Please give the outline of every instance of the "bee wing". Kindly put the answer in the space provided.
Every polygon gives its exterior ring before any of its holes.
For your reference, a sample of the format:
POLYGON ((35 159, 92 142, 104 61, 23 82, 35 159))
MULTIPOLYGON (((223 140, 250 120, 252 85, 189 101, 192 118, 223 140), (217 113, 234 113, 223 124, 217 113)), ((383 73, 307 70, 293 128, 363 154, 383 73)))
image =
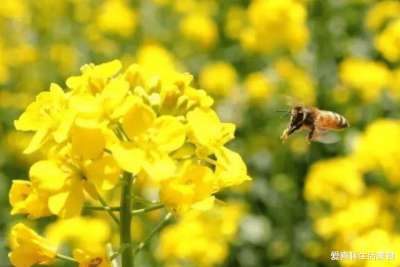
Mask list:
POLYGON ((338 134, 335 133, 327 130, 319 129, 318 130, 316 129, 311 140, 315 142, 318 142, 326 144, 332 144, 338 142, 340 138, 339 138, 338 134))

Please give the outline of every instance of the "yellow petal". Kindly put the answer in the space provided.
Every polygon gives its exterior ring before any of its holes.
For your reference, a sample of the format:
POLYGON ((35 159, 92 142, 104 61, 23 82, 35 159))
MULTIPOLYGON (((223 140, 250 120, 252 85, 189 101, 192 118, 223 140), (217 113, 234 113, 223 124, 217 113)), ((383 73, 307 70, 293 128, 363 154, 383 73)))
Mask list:
POLYGON ((18 119, 14 121, 14 125, 17 130, 24 131, 35 131, 41 128, 44 124, 42 120, 41 121, 40 112, 39 114, 40 107, 38 103, 34 102, 33 102, 26 108, 25 112, 22 113, 18 119))
POLYGON ((56 191, 62 188, 68 176, 68 174, 63 171, 57 164, 55 161, 49 160, 43 160, 37 162, 31 166, 29 173, 30 178, 32 182, 39 190, 52 191, 56 191))
POLYGON ((62 192, 51 196, 48 201, 49 209, 52 213, 53 214, 60 214, 62 209, 65 205, 65 203, 69 195, 69 193, 67 192, 62 192))
POLYGON ((220 133, 221 128, 221 124, 219 119, 217 115, 214 111, 210 109, 205 109, 197 108, 187 114, 188 124, 193 142, 205 146, 210 146, 214 144, 220 133))
POLYGON ((125 80, 124 80, 122 76, 120 76, 114 79, 113 79, 106 85, 101 94, 101 97, 103 102, 103 106, 107 113, 111 113, 117 106, 121 104, 125 97, 129 89, 129 83, 125 80))
POLYGON ((183 124, 175 117, 171 116, 163 116, 158 118, 157 117, 154 127, 156 132, 154 138, 153 138, 159 149, 166 152, 170 152, 176 150, 181 147, 184 143, 185 139, 185 128, 183 124))
POLYGON ((121 170, 114 159, 111 155, 107 155, 99 159, 92 161, 85 169, 85 174, 88 180, 96 184, 96 186, 102 190, 110 190, 118 183, 119 177, 121 174, 121 170))
POLYGON ((31 250, 26 249, 24 250, 19 249, 9 253, 8 256, 13 266, 20 267, 30 267, 34 265, 38 261, 35 256, 33 251, 31 250), (29 256, 32 255, 33 253, 33 256, 29 256))
POLYGON ((25 200, 31 191, 31 182, 26 180, 13 180, 12 183, 9 193, 9 200, 11 205, 13 206, 22 201, 25 200))
POLYGON ((217 115, 213 110, 209 109, 196 108, 196 109, 188 113, 187 117, 191 139, 195 144, 203 146, 207 149, 209 153, 216 150, 234 137, 233 133, 234 133, 235 128, 234 124, 228 123, 221 123, 217 115))
POLYGON ((120 105, 116 106, 111 115, 110 116, 112 119, 119 118, 123 116, 137 103, 142 103, 142 101, 139 96, 133 95, 127 95, 123 100, 120 105))
POLYGON ((9 257, 10 261, 14 266, 19 267, 30 267, 36 264, 50 264, 55 259, 56 255, 57 247, 51 244, 47 240, 40 236, 34 231, 21 223, 17 223, 11 230, 11 247, 12 251, 9 253, 9 257))
POLYGON ((113 61, 106 62, 95 66, 97 74, 102 77, 107 78, 109 78, 117 73, 122 67, 122 65, 120 61, 118 60, 111 60, 113 61))
POLYGON ((103 153, 105 146, 105 138, 103 135, 101 128, 97 125, 91 125, 88 123, 83 123, 83 121, 78 121, 74 126, 71 132, 71 136, 72 152, 76 155, 81 157, 84 159, 94 159, 99 157, 103 153))
POLYGON ((34 152, 41 148, 43 145, 48 139, 49 135, 48 136, 49 132, 48 129, 44 128, 39 130, 35 133, 28 146, 23 152, 25 154, 29 154, 34 152))
POLYGON ((46 91, 41 93, 37 95, 35 102, 31 103, 16 121, 13 122, 17 130, 26 131, 36 131, 45 128, 49 128, 53 122, 53 118, 51 117, 50 113, 57 112, 64 106, 65 96, 63 90, 57 85, 53 83, 50 87, 50 91, 46 91))
POLYGON ((190 207, 196 210, 205 211, 209 210, 213 208, 215 202, 215 198, 214 196, 210 196, 210 197, 204 199, 198 202, 195 203, 190 207))
POLYGON ((57 143, 61 143, 68 139, 70 129, 71 129, 73 122, 75 118, 75 112, 70 111, 63 113, 63 117, 58 127, 53 133, 54 139, 57 143))
POLYGON ((65 188, 65 191, 55 194, 49 197, 48 204, 49 209, 52 213, 57 215, 62 218, 67 218, 80 215, 81 210, 83 205, 84 199, 83 189, 82 185, 80 181, 76 179, 77 180, 73 180, 69 186, 65 188))
POLYGON ((143 151, 140 149, 131 144, 117 144, 113 146, 112 146, 111 150, 113 156, 120 168, 124 170, 133 174, 137 174, 142 168, 144 160, 145 155, 143 151))
POLYGON ((251 180, 247 173, 247 168, 240 155, 235 152, 223 147, 216 152, 217 164, 216 168, 215 173, 219 181, 220 187, 227 187, 232 186, 239 185, 246 181, 251 180))
POLYGON ((153 124, 155 119, 156 119, 156 115, 152 109, 148 106, 144 104, 140 103, 135 103, 123 118, 122 126, 123 124, 123 129, 129 138, 132 139, 146 132, 153 124))
POLYGON ((96 98, 95 96, 88 94, 78 94, 71 97, 69 102, 70 108, 76 112, 78 118, 90 120, 95 120, 101 117, 103 112, 103 108, 102 103, 99 98, 96 98))
POLYGON ((73 251, 73 255, 74 259, 78 262, 80 267, 108 267, 112 266, 110 264, 103 254, 104 253, 94 253, 91 251, 87 249, 83 250, 84 249, 74 249, 73 251))
POLYGON ((12 180, 12 185, 9 192, 9 201, 12 207, 11 214, 25 213, 26 211, 26 205, 25 201, 31 192, 32 190, 31 183, 30 181, 22 180, 12 180))
POLYGON ((32 191, 28 197, 25 202, 25 208, 24 213, 28 214, 30 218, 38 218, 47 216, 51 215, 50 210, 49 212, 47 203, 48 199, 48 196, 42 192, 38 192, 35 190, 36 191, 32 191))
POLYGON ((175 174, 176 170, 176 165, 174 161, 167 155, 164 154, 156 157, 152 159, 146 158, 145 162, 144 163, 144 170, 149 177, 153 182, 159 182, 166 179, 171 177, 175 174))

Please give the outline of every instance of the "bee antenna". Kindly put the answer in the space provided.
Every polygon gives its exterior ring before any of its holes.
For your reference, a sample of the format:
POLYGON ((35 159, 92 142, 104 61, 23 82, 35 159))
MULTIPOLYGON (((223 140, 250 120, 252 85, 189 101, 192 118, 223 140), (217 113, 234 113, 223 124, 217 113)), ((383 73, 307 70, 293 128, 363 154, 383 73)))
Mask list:
POLYGON ((288 110, 275 110, 275 112, 283 113, 282 116, 280 116, 281 119, 289 116, 290 115, 290 111, 288 110))
POLYGON ((275 112, 288 113, 290 112, 287 110, 275 110, 275 112))

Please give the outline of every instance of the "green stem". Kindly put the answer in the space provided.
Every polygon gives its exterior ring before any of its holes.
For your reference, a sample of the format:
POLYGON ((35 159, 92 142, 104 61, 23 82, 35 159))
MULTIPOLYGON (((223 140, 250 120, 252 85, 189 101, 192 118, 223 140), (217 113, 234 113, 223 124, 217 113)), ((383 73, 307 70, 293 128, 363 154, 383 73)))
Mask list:
POLYGON ((133 195, 132 198, 135 202, 139 202, 143 204, 144 204, 148 205, 155 204, 153 205, 158 204, 160 203, 157 201, 151 201, 143 198, 136 195, 133 195))
POLYGON ((169 213, 167 213, 163 219, 150 233, 142 242, 138 244, 138 245, 134 250, 134 255, 135 255, 141 250, 148 245, 148 244, 154 235, 158 232, 166 225, 170 218, 171 218, 172 214, 170 211, 169 213))
POLYGON ((120 224, 119 220, 116 215, 112 212, 111 208, 102 197, 98 191, 96 190, 95 189, 96 196, 100 203, 101 203, 104 210, 108 212, 108 213, 114 221, 118 224, 120 224))
POLYGON ((139 209, 133 210, 132 210, 131 214, 133 215, 137 215, 149 212, 155 210, 160 209, 164 207, 164 204, 160 204, 162 203, 152 206, 139 209))
MULTIPOLYGON (((132 215, 138 215, 156 210, 160 209, 164 207, 164 204, 160 203, 155 205, 147 207, 134 210, 131 211, 132 215)), ((99 206, 98 206, 87 206, 83 209, 94 211, 105 211, 120 212, 120 207, 99 206)))
POLYGON ((120 223, 121 221, 120 228, 120 247, 129 249, 122 249, 121 254, 121 267, 133 267, 133 254, 130 248, 131 244, 131 224, 132 216, 131 212, 132 208, 131 191, 132 182, 133 178, 131 174, 127 173, 124 173, 122 184, 120 204, 120 223))
POLYGON ((56 254, 56 258, 60 259, 61 260, 70 262, 74 263, 78 263, 74 258, 61 254, 56 254))
POLYGON ((106 206, 108 207, 102 206, 87 206, 83 208, 85 209, 95 211, 110 211, 119 212, 120 208, 121 207, 112 207, 106 206))

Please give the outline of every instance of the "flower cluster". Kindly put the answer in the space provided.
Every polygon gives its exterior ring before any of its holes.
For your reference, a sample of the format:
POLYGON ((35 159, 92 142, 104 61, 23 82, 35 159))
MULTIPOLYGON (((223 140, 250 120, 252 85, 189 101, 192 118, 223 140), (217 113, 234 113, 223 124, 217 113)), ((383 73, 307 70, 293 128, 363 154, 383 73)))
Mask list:
POLYGON ((396 1, 387 0, 385 1, 381 1, 375 4, 368 12, 366 20, 366 24, 368 28, 376 33, 374 44, 376 48, 383 56, 386 60, 393 62, 397 62, 400 58, 400 54, 398 51, 399 46, 397 40, 399 36, 400 22, 400 4, 396 1))
POLYGON ((242 205, 238 204, 228 204, 224 205, 216 205, 213 209, 206 211, 202 211, 194 210, 185 214, 177 224, 166 227, 161 233, 157 257, 166 262, 168 266, 181 266, 178 262, 189 262, 198 266, 214 266, 222 263, 228 255, 228 244, 234 237, 238 229, 240 219, 244 210, 242 205))
POLYGON ((278 49, 287 49, 292 52, 297 52, 305 47, 308 41, 309 32, 306 24, 307 12, 304 6, 300 1, 290 0, 257 0, 251 2, 247 10, 248 25, 244 26, 239 38, 243 47, 251 51, 271 53, 278 49))
POLYGON ((225 62, 214 62, 216 63, 211 63, 205 66, 201 71, 199 78, 199 85, 210 93, 214 95, 218 95, 227 96, 229 95, 236 84, 237 80, 237 74, 235 68, 231 65, 225 62))
MULTIPOLYGON (((399 178, 398 163, 398 158, 400 154, 400 149, 396 141, 400 132, 400 122, 395 120, 378 120, 369 125, 358 141, 353 153, 345 157, 321 161, 314 164, 309 171, 306 179, 305 196, 311 205, 310 213, 314 221, 314 230, 325 240, 330 240, 330 245, 333 250, 348 251, 366 251, 370 252, 389 251, 400 253, 398 242, 400 234, 396 229, 397 219, 394 210, 398 209, 398 193, 388 192, 379 185, 386 184, 386 188, 398 185, 399 178), (329 204, 329 211, 325 211, 319 203, 329 204), (368 174, 370 182, 365 182, 368 174)), ((399 265, 399 259, 387 262, 385 266, 395 266, 399 265)), ((348 262, 344 261, 342 266, 354 266, 348 262)), ((359 266, 370 266, 367 264, 359 266)))
MULTIPOLYGON (((190 84, 192 77, 186 73, 171 72, 167 78, 157 75, 136 64, 129 66, 126 71, 120 73, 121 63, 116 60, 98 65, 90 64, 82 66, 80 75, 68 78, 66 82, 68 90, 64 91, 58 84, 52 84, 49 91, 40 93, 15 122, 15 127, 21 131, 29 131, 35 134, 23 153, 42 151, 47 157, 34 163, 29 169, 29 180, 14 180, 10 192, 10 202, 12 206, 12 214, 26 214, 33 218, 51 215, 67 218, 79 215, 86 200, 102 200, 101 195, 118 185, 122 174, 129 174, 157 185, 159 189, 159 200, 168 208, 178 213, 182 213, 194 207, 203 209, 212 207, 215 193, 226 187, 238 185, 250 179, 244 163, 239 155, 225 146, 234 136, 235 125, 228 123, 223 123, 212 109, 213 99, 203 91, 193 88, 190 84)), ((45 262, 39 256, 34 259, 30 256, 33 263, 45 262)), ((23 266, 14 261, 15 266, 23 266)))
POLYGON ((365 101, 371 101, 376 100, 380 96, 382 91, 388 87, 391 75, 391 74, 388 68, 385 64, 378 62, 370 60, 352 58, 348 58, 341 63, 339 71, 340 78, 342 82, 346 87, 351 88, 357 90, 365 101))
MULTIPOLYGON (((14 266, 21 267, 29 267, 37 264, 44 265, 52 264, 57 259, 55 258, 60 257, 57 253, 58 245, 50 240, 39 235, 34 231, 22 223, 20 223, 13 226, 10 236, 11 251, 9 254, 9 259, 14 266)), ((80 267, 88 267, 92 266, 101 267, 109 267, 110 265, 105 256, 97 252, 93 254, 93 247, 86 251, 78 248, 73 251, 74 258, 80 267)))

